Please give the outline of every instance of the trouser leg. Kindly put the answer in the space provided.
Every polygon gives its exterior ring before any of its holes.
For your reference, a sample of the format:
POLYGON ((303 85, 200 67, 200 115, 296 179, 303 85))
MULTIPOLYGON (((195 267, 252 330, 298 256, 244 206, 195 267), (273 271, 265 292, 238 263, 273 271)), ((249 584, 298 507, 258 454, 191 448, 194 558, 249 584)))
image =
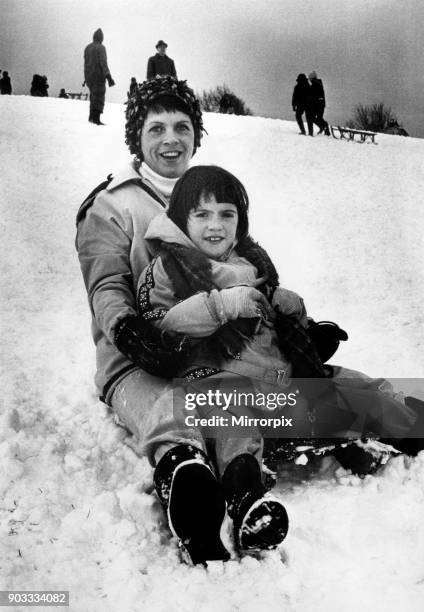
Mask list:
POLYGON ((302 117, 303 113, 303 110, 296 110, 296 112, 295 116, 299 127, 302 134, 305 134, 305 130, 303 121, 302 117))
MULTIPOLYGON (((140 369, 127 375, 117 386, 112 396, 111 403, 112 409, 122 423, 134 436, 134 447, 140 455, 146 455, 153 467, 169 449, 180 444, 189 444, 202 450, 205 446, 199 429, 184 426, 183 421, 184 416, 181 412, 184 405, 183 401, 175 401, 173 389, 162 379, 155 377, 140 369)), ((179 393, 178 388, 174 393, 179 393)))
POLYGON ((306 117, 306 119, 308 127, 308 134, 311 136, 313 136, 313 124, 314 120, 313 111, 311 110, 307 110, 305 111, 306 117))

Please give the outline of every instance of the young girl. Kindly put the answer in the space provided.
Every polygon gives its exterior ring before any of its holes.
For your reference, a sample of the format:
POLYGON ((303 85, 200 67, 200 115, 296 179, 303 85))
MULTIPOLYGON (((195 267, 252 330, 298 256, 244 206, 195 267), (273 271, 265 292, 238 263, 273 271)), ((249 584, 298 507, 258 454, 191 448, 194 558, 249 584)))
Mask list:
MULTIPOLYGON (((229 377, 245 391, 247 383, 253 390, 269 385, 289 393, 294 362, 310 364, 304 376, 326 376, 319 358, 305 339, 303 327, 308 325, 303 301, 297 294, 278 286, 278 275, 266 252, 248 236, 248 197, 242 184, 228 172, 215 166, 196 166, 187 171, 174 188, 168 212, 154 218, 146 232, 146 239, 156 256, 140 277, 137 298, 139 315, 168 333, 177 332, 191 337, 191 349, 179 366, 178 377, 188 381, 205 379, 212 385, 213 379, 229 377), (284 323, 290 321, 289 334, 284 323)), ((184 545, 194 562, 228 558, 219 534, 226 507, 234 525, 234 539, 237 547, 247 552, 274 548, 282 542, 288 530, 287 513, 281 501, 265 493, 261 471, 263 438, 257 427, 247 428, 242 435, 224 434, 206 441, 198 427, 182 427, 174 417, 172 397, 168 392, 155 404, 143 433, 145 452, 156 467, 154 478, 157 491, 166 510, 171 529, 184 545)), ((303 411, 307 403, 304 398, 296 396, 296 410, 303 411)), ((401 413, 401 427, 409 428, 411 415, 401 413)), ((200 416, 212 414, 212 407, 198 408, 200 416)))

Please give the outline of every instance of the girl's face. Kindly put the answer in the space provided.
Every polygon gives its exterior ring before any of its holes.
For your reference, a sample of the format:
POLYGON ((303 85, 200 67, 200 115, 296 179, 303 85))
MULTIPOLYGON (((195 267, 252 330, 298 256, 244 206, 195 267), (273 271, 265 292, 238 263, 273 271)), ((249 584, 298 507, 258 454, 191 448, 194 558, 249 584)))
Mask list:
POLYGON ((179 178, 188 168, 189 162, 193 154, 194 144, 194 131, 190 117, 181 111, 169 112, 164 111, 159 113, 150 110, 142 127, 141 146, 144 160, 153 171, 166 178, 179 178))
POLYGON ((233 203, 217 202, 215 196, 212 195, 206 198, 202 194, 198 207, 190 211, 187 222, 187 232, 190 239, 204 254, 213 259, 220 259, 235 245, 238 222, 238 213, 237 208, 233 203))

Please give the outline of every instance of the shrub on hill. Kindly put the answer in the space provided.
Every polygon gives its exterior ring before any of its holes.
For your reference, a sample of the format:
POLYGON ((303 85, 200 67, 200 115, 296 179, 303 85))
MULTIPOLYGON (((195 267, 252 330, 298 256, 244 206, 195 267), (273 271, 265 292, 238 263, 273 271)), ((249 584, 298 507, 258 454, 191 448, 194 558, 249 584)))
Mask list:
POLYGON ((201 94, 198 95, 202 110, 206 112, 211 112, 240 115, 252 115, 251 110, 246 105, 244 101, 236 95, 224 84, 208 91, 204 90, 201 94))
POLYGON ((396 115, 392 111, 390 107, 385 106, 383 102, 379 102, 371 105, 365 105, 359 104, 354 108, 352 118, 346 123, 348 128, 349 127, 356 129, 378 132, 385 132, 390 125, 398 122, 396 115))

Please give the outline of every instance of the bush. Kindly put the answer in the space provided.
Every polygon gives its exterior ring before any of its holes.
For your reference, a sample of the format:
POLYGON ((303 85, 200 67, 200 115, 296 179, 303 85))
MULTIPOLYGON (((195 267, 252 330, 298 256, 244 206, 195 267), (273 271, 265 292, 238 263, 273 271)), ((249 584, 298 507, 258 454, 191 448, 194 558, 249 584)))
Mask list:
POLYGON ((251 110, 246 105, 244 101, 237 96, 224 84, 208 91, 204 90, 201 95, 198 96, 202 110, 206 112, 211 112, 241 115, 252 115, 251 110))
POLYGON ((360 104, 355 107, 353 113, 353 117, 347 122, 346 126, 356 129, 378 132, 384 132, 387 130, 389 123, 397 122, 397 118, 390 108, 385 106, 383 102, 380 102, 367 106, 360 104))

